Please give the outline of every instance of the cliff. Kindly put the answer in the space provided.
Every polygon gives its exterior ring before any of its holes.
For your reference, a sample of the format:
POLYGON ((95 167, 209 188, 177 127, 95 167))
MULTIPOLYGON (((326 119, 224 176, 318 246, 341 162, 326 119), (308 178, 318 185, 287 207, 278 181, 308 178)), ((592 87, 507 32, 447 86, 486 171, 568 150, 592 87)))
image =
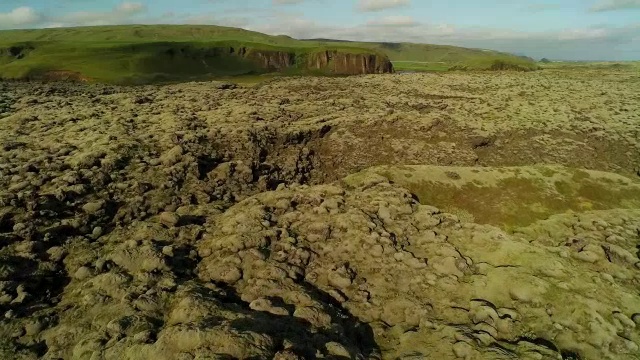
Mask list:
MULTIPOLYGON (((296 54, 291 52, 262 50, 254 50, 246 47, 242 47, 237 50, 237 55, 249 60, 260 66, 260 67, 270 71, 281 71, 289 68, 295 65, 296 54)), ((235 50, 234 48, 230 48, 230 53, 234 54, 235 50)))
POLYGON ((273 47, 262 44, 206 44, 161 42, 112 45, 84 50, 79 44, 48 44, 40 43, 16 44, 0 48, 0 78, 91 81, 130 84, 139 84, 168 81, 201 79, 267 73, 283 73, 293 75, 305 74, 348 75, 383 73, 393 72, 393 67, 387 56, 358 49, 327 50, 318 48, 273 47), (54 57, 63 59, 68 56, 72 61, 51 61, 54 57))
POLYGON ((325 51, 313 54, 309 58, 307 64, 309 68, 316 69, 325 69, 332 73, 337 74, 353 75, 358 74, 371 74, 390 73, 394 72, 392 63, 387 56, 372 54, 357 54, 334 51, 325 51))
POLYGON ((534 61, 514 55, 481 49, 468 49, 450 46, 402 43, 368 43, 337 41, 329 39, 299 40, 284 36, 272 36, 237 28, 197 25, 131 25, 127 26, 112 26, 11 30, 0 30, 0 79, 22 79, 37 78, 52 72, 58 78, 61 71, 64 75, 75 73, 94 82, 134 84, 200 80, 279 72, 293 75, 306 73, 346 75, 391 72, 395 70, 424 71, 457 69, 464 70, 534 70, 538 68, 534 61), (392 66, 390 60, 399 61, 392 66))
POLYGON ((314 52, 309 54, 298 54, 294 52, 256 49, 245 47, 225 47, 216 49, 208 56, 236 56, 249 61, 267 71, 283 71, 294 68, 304 71, 305 70, 320 71, 332 74, 343 75, 393 73, 393 65, 387 56, 371 53, 353 53, 338 50, 314 52))

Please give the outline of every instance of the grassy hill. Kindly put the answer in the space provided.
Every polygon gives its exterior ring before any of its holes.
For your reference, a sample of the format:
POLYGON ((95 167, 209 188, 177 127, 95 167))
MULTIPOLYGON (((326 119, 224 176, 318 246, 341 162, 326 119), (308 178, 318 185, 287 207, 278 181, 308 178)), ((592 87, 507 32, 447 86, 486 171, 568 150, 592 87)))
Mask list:
MULTIPOLYGON (((470 70, 488 70, 497 64, 502 63, 519 67, 523 70, 533 70, 537 68, 533 60, 510 54, 491 50, 466 48, 453 46, 409 43, 384 43, 352 42, 344 42, 342 43, 366 48, 385 53, 392 61, 396 70, 413 71, 446 71, 451 69, 470 70)), ((333 40, 313 39, 315 43, 330 44, 333 40)))
POLYGON ((554 62, 544 63, 540 66, 545 69, 582 70, 621 70, 625 71, 632 70, 640 70, 640 61, 552 61, 554 62))
MULTIPOLYGON (((532 69, 536 67, 535 63, 513 55, 491 51, 432 45, 400 43, 371 43, 322 40, 298 40, 285 36, 272 36, 242 29, 216 26, 176 25, 132 25, 0 31, 0 77, 17 79, 38 77, 44 74, 51 76, 86 78, 97 81, 120 83, 143 83, 157 81, 194 79, 264 73, 270 71, 254 60, 262 54, 255 55, 253 59, 220 52, 221 48, 234 50, 240 48, 251 51, 286 54, 296 58, 295 64, 305 64, 301 59, 310 54, 326 51, 337 51, 350 54, 370 54, 388 56, 394 63, 396 69, 420 71, 458 69, 482 70, 487 69, 532 69)), ((286 70, 291 73, 307 72, 304 66, 300 65, 286 70)))
MULTIPOLYGON (((252 43, 260 43, 275 46, 301 46, 300 41, 284 36, 272 36, 239 28, 205 25, 126 25, 122 26, 101 26, 61 28, 0 31, 0 43, 40 41, 53 42, 110 42, 131 43, 164 42, 198 42, 227 41, 231 40, 252 43)), ((308 44, 312 48, 315 44, 308 44)))

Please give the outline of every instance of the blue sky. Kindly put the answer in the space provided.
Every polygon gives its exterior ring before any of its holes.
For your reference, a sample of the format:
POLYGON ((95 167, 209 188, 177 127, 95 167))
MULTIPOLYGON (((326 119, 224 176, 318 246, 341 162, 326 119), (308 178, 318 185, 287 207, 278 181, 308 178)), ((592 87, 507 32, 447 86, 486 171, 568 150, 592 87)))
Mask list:
POLYGON ((0 29, 143 23, 167 23, 214 24, 240 27, 272 34, 285 34, 299 38, 312 38, 316 37, 371 41, 404 41, 456 45, 513 52, 539 58, 543 57, 574 60, 640 60, 640 0, 395 0, 129 0, 0 0, 0 29))

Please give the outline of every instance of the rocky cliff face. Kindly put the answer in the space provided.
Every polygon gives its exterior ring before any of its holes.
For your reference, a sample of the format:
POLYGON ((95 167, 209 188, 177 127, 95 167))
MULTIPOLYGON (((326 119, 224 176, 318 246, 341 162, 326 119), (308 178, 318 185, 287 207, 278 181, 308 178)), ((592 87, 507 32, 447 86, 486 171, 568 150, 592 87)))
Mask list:
POLYGON ((256 49, 244 47, 217 47, 200 49, 187 47, 182 47, 178 48, 170 48, 164 52, 171 57, 185 57, 193 59, 204 60, 213 58, 230 57, 234 56, 240 58, 251 61, 259 67, 269 71, 280 71, 295 65, 295 53, 283 51, 276 51, 256 49))
POLYGON ((230 55, 235 55, 252 61, 261 67, 270 71, 281 71, 296 66, 303 69, 326 71, 333 74, 345 75, 393 73, 393 65, 385 55, 369 54, 359 54, 337 51, 324 51, 311 54, 307 56, 305 60, 298 62, 295 53, 280 51, 258 50, 244 47, 236 48, 224 48, 223 52, 230 55))
POLYGON ((34 49, 31 45, 17 45, 6 48, 0 48, 0 57, 8 57, 16 59, 21 59, 25 57, 28 53, 34 49))
POLYGON ((250 60, 258 64, 262 67, 271 71, 280 71, 286 69, 295 65, 295 53, 280 51, 258 50, 254 50, 246 47, 242 47, 237 49, 233 48, 229 48, 229 54, 237 54, 237 55, 250 60))
POLYGON ((393 73, 393 66, 389 59, 385 56, 373 54, 358 54, 346 53, 335 51, 326 51, 312 54, 308 60, 308 67, 315 69, 324 69, 336 74, 345 74, 350 75, 361 74, 384 73, 393 73))

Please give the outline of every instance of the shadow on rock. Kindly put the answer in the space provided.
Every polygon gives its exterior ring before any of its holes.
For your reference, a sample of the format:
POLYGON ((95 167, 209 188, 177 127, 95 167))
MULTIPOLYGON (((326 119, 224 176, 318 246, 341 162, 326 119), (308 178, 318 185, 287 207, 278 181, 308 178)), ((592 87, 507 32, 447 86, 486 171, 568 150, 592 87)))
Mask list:
MULTIPOLYGON (((282 344, 282 350, 293 350, 297 355, 302 356, 306 359, 316 359, 318 355, 317 348, 323 353, 337 359, 350 359, 357 358, 376 359, 380 358, 380 348, 375 342, 373 329, 367 324, 362 322, 345 309, 327 293, 308 283, 303 283, 306 293, 315 300, 325 305, 325 310, 331 317, 332 328, 318 329, 304 319, 288 315, 279 315, 264 311, 258 311, 254 310, 236 294, 234 289, 228 287, 224 289, 227 294, 225 300, 238 305, 251 316, 232 321, 231 327, 241 331, 262 333, 276 339, 282 344)), ((291 312, 290 305, 284 304, 280 298, 270 298, 274 305, 280 305, 291 312)))

